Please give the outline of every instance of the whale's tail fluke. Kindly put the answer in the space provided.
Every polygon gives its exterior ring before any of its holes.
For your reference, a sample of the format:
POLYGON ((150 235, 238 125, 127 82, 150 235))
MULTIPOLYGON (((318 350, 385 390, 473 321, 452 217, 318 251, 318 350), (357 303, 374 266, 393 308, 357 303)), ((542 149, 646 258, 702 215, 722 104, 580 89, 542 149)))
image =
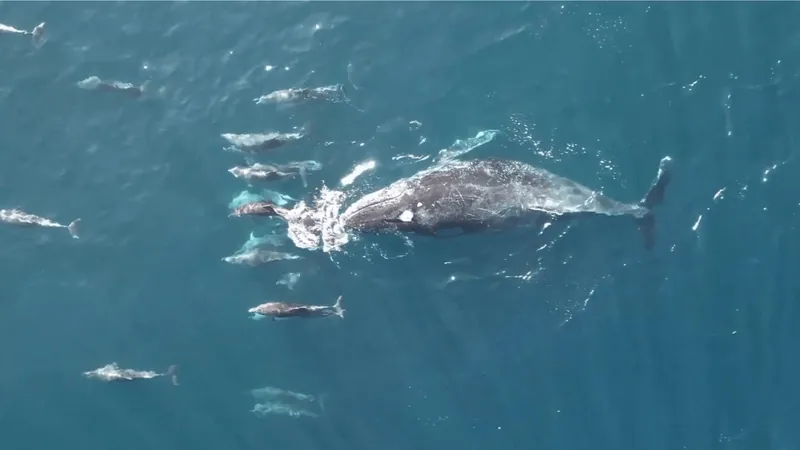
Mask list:
POLYGON ((647 209, 647 213, 639 219, 639 228, 643 234, 645 243, 645 247, 649 250, 654 246, 655 240, 655 217, 652 208, 663 203, 666 189, 671 180, 671 174, 672 158, 666 155, 660 162, 658 172, 651 186, 648 191, 639 203, 643 207, 647 209))

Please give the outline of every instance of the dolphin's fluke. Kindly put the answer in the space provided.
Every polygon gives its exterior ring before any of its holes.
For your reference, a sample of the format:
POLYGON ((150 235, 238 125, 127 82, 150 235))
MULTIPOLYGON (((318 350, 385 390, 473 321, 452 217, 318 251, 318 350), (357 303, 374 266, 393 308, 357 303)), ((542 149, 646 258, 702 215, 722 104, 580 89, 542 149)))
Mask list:
POLYGON ((307 188, 308 186, 307 174, 307 170, 305 166, 301 167, 300 166, 299 172, 302 182, 304 188, 307 188))
POLYGON ((320 395, 317 398, 318 403, 320 407, 320 410, 324 412, 325 410, 325 402, 329 394, 325 393, 320 395))
POLYGON ((639 227, 643 235, 646 249, 652 249, 655 242, 655 216, 651 209, 663 203, 666 188, 671 180, 671 174, 672 158, 666 155, 660 162, 658 172, 650 188, 639 204, 648 209, 647 213, 639 219, 639 227))
POLYGON ((43 22, 38 25, 29 33, 32 37, 32 41, 35 48, 40 48, 44 42, 44 30, 45 22, 43 22))
POLYGON ((177 377, 177 365, 171 365, 168 369, 165 375, 169 375, 173 384, 173 385, 177 386, 179 385, 177 377))
POLYGON ((139 88, 141 93, 144 94, 150 90, 150 88, 151 80, 146 80, 141 84, 139 88))
POLYGON ((305 137, 312 133, 312 124, 310 120, 306 121, 303 125, 299 130, 303 137, 305 137))
POLYGON ((70 223, 67 228, 70 234, 74 239, 78 239, 79 237, 79 233, 78 226, 81 221, 81 219, 79 218, 70 223))
POLYGON ((334 314, 338 316, 343 319, 344 319, 344 314, 346 310, 342 307, 342 303, 341 302, 342 298, 341 294, 337 299, 333 307, 334 311, 334 314))

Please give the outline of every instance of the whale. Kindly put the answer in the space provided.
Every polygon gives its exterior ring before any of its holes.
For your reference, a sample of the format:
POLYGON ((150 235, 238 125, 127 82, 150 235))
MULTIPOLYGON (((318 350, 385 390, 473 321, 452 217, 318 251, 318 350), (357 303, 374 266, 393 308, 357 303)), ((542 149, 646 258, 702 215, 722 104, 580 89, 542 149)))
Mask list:
POLYGON ((543 168, 517 161, 498 158, 448 161, 396 181, 388 186, 362 196, 336 217, 334 226, 319 223, 327 220, 327 213, 310 209, 302 202, 292 208, 281 207, 269 201, 261 201, 241 206, 241 211, 234 211, 233 216, 251 215, 278 217, 290 224, 314 231, 326 229, 363 233, 384 233, 397 232, 414 233, 436 237, 453 237, 463 234, 533 225, 542 229, 551 223, 596 216, 624 216, 634 219, 642 233, 645 247, 650 250, 655 244, 655 207, 662 204, 672 177, 672 157, 666 156, 660 160, 657 173, 645 195, 638 202, 622 202, 568 178, 553 173, 543 168))
POLYGON ((518 161, 497 158, 466 160, 455 160, 424 170, 410 177, 398 180, 386 187, 362 196, 348 207, 339 217, 342 228, 363 233, 390 232, 409 232, 433 236, 445 235, 445 231, 459 228, 461 234, 528 224, 541 227, 554 221, 600 215, 607 216, 626 216, 634 219, 643 235, 644 245, 648 250, 653 248, 655 241, 655 216, 653 208, 663 203, 666 189, 671 179, 672 157, 666 156, 660 160, 657 173, 645 195, 639 201, 627 203, 619 201, 575 181, 553 173, 545 169, 518 161))

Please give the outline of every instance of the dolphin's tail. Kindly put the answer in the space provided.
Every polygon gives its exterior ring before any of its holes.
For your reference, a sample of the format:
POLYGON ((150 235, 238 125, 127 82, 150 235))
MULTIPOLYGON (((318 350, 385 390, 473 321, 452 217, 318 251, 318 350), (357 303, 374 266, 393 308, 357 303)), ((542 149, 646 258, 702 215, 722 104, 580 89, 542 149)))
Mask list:
POLYGON ((302 134, 302 137, 305 137, 311 134, 313 130, 313 125, 311 121, 310 120, 305 122, 304 123, 300 128, 298 131, 302 134))
POLYGON ((149 80, 146 80, 141 84, 139 88, 141 93, 144 94, 149 92, 150 90, 151 80, 147 79, 149 80))
POLYGON ((341 100, 345 103, 353 107, 358 111, 363 113, 364 110, 354 103, 352 99, 349 95, 348 90, 345 84, 341 83, 337 85, 337 90, 341 96, 341 100))
POLYGON ((173 384, 173 385, 177 386, 179 385, 177 377, 177 365, 171 365, 168 369, 165 375, 169 375, 173 384))
POLYGON ((45 22, 43 22, 38 25, 31 31, 29 33, 32 37, 32 41, 35 48, 40 48, 44 42, 44 30, 45 22))
POLYGON ((70 234, 74 239, 78 239, 79 238, 79 234, 78 225, 79 225, 81 221, 80 217, 69 224, 67 228, 70 234))
POLYGON ((341 294, 337 299, 334 305, 333 304, 334 314, 336 315, 343 319, 344 319, 344 314, 346 310, 342 307, 342 303, 341 302, 342 298, 341 294))
POLYGON ((325 410, 325 402, 327 399, 328 395, 329 394, 325 393, 318 396, 317 395, 317 400, 321 411, 324 412, 325 410))
POLYGON ((643 207, 647 209, 646 213, 643 217, 639 218, 639 228, 643 234, 645 242, 645 246, 648 250, 653 247, 655 240, 655 217, 652 208, 663 203, 666 189, 671 180, 671 172, 672 158, 666 155, 660 162, 658 172, 651 186, 648 191, 639 203, 643 207))

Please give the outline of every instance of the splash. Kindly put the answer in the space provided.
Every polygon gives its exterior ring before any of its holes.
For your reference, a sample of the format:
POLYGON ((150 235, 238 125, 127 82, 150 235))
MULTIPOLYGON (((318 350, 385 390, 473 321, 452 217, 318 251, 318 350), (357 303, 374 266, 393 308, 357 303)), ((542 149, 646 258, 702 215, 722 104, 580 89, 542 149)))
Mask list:
POLYGON ((475 137, 465 139, 465 140, 458 139, 448 148, 440 150, 438 156, 434 159, 434 163, 443 163, 461 156, 491 141, 499 134, 499 130, 485 130, 477 133, 475 137))
POLYGON ((346 196, 345 192, 332 190, 323 185, 318 196, 315 200, 312 208, 303 201, 299 202, 285 217, 288 227, 288 236, 297 247, 311 250, 318 249, 321 243, 323 251, 328 252, 338 250, 349 241, 349 237, 340 223, 338 212, 346 196))

